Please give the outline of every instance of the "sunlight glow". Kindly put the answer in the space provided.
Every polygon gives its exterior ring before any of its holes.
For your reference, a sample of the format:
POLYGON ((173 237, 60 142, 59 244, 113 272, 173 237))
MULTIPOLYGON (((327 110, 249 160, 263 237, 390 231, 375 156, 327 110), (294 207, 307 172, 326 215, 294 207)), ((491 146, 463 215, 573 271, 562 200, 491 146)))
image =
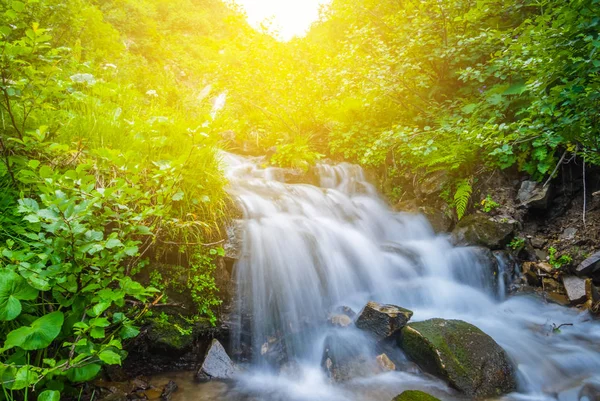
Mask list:
POLYGON ((261 23, 267 19, 271 19, 282 40, 288 40, 296 36, 303 36, 313 22, 317 20, 319 16, 319 6, 328 2, 325 0, 236 0, 246 11, 250 24, 256 28, 259 28, 261 23))

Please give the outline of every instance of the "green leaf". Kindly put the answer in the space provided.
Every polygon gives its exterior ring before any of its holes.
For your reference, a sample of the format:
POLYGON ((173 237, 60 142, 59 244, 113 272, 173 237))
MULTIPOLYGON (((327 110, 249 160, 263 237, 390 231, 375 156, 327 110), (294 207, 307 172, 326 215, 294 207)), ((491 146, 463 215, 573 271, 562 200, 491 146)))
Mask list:
POLYGON ((121 246, 123 245, 121 241, 119 239, 115 238, 108 239, 105 245, 105 248, 110 249, 115 248, 113 247, 121 246))
POLYGON ((173 201, 181 201, 184 197, 184 192, 180 191, 179 191, 173 195, 172 198, 173 201))
POLYGON ((523 93, 527 90, 527 86, 526 84, 522 82, 518 82, 513 84, 502 93, 505 95, 519 95, 523 93))
POLYGON ((53 170, 49 167, 47 165, 43 165, 39 170, 39 174, 41 178, 50 178, 53 174, 53 170))
POLYGON ((101 339, 105 337, 105 331, 103 327, 93 327, 90 331, 90 336, 93 338, 97 339, 101 339))
POLYGON ((17 372, 15 376, 14 382, 11 389, 16 390, 23 389, 32 385, 37 381, 39 377, 36 373, 32 371, 30 365, 27 365, 20 368, 17 372))
POLYGON ((13 0, 11 3, 11 5, 12 9, 18 12, 20 12, 24 11, 25 7, 25 4, 20 1, 17 1, 13 0))
POLYGON ((20 300, 34 300, 38 295, 38 291, 30 286, 21 276, 11 271, 5 270, 0 272, 0 321, 9 321, 14 319, 20 315, 22 308, 20 300))
POLYGON ((46 390, 39 394, 37 401, 60 401, 60 393, 59 391, 51 390, 46 390))
POLYGON ((110 350, 106 350, 99 353, 98 356, 101 360, 107 364, 112 365, 118 364, 119 366, 121 363, 121 359, 120 355, 110 350))
POLYGON ((128 339, 136 337, 140 332, 137 328, 131 325, 126 324, 120 329, 119 334, 122 339, 128 339))
POLYGON ((67 378, 72 382, 83 382, 88 381, 94 378, 99 372, 102 366, 98 364, 89 364, 79 367, 74 367, 68 370, 66 373, 67 378))
POLYGON ((46 315, 36 320, 29 326, 24 326, 9 332, 6 338, 3 350, 7 350, 15 347, 19 347, 25 350, 35 350, 48 347, 60 332, 64 321, 64 316, 62 312, 57 311, 46 315))

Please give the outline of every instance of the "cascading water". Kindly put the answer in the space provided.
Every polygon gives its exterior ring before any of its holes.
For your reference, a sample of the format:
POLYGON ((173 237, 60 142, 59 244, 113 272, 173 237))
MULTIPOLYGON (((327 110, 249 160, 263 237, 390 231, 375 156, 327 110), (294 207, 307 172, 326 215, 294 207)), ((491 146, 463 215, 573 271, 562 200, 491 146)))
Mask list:
MULTIPOLYGON (((482 259, 478 248, 452 247, 446 235, 435 235, 424 216, 392 212, 366 181, 360 168, 349 164, 318 166, 319 186, 284 183, 285 170, 259 167, 260 162, 226 153, 224 157, 231 190, 244 209, 242 251, 237 267, 239 317, 237 346, 249 338, 253 356, 251 365, 222 399, 358 401, 362 400, 387 401, 405 389, 423 389, 446 399, 460 399, 458 395, 436 379, 418 372, 407 362, 404 370, 356 378, 343 383, 331 384, 321 367, 324 343, 337 329, 325 324, 327 316, 338 307, 347 305, 357 312, 370 300, 402 306, 415 312, 413 321, 437 317, 459 319, 472 323, 494 338, 508 353, 518 368, 519 390, 504 398, 530 400, 575 400, 582 385, 595 386, 600 382, 600 325, 592 322, 587 314, 545 302, 532 295, 505 297, 504 277, 507 273, 505 260, 498 260, 496 275, 488 258, 482 259), (269 357, 274 346, 279 354, 297 367, 280 371, 269 357), (555 332, 552 325, 572 323, 555 332)), ((351 337, 357 347, 370 347, 368 339, 357 329, 345 329, 342 335, 351 337)))

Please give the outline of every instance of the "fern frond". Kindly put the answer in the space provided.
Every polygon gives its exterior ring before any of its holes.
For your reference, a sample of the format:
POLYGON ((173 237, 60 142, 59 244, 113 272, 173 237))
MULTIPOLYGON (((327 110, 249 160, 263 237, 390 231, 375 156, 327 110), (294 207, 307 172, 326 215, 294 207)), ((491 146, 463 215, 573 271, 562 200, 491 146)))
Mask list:
POLYGON ((454 204, 456 209, 458 220, 462 219, 467 209, 468 204, 472 193, 472 186, 469 180, 463 179, 458 181, 456 185, 456 191, 454 197, 454 204))

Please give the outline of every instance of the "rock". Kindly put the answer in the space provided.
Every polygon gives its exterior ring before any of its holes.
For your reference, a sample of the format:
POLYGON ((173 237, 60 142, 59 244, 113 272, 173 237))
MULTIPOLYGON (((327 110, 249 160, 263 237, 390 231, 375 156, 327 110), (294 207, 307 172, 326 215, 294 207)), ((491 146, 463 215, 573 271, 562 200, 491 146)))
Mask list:
POLYGON ((417 209, 428 219, 428 220, 435 232, 440 233, 444 233, 449 231, 452 226, 453 222, 452 217, 440 209, 428 206, 422 206, 417 209))
POLYGON ((211 380, 227 380, 232 379, 236 371, 236 368, 219 341, 214 338, 205 355, 204 360, 196 376, 197 379, 202 381, 211 380))
POLYGON ((404 327, 413 315, 412 311, 393 305, 385 305, 370 301, 359 314, 355 322, 356 327, 369 332, 378 340, 381 340, 391 336, 404 327))
POLYGON ((396 366, 395 365, 389 358, 385 353, 381 354, 376 357, 377 364, 381 371, 383 372, 396 370, 396 366))
POLYGON ((586 301, 586 280, 582 278, 574 276, 564 276, 562 278, 566 293, 570 303, 573 305, 577 305, 582 303, 586 301))
POLYGON ((547 301, 550 302, 563 306, 569 306, 570 304, 568 299, 566 295, 553 292, 550 292, 546 294, 547 298, 547 301))
POLYGON ((348 316, 344 314, 340 314, 338 315, 334 315, 330 317, 329 321, 331 325, 339 327, 347 327, 351 325, 352 323, 352 319, 348 316))
POLYGON ((578 231, 577 229, 572 227, 567 227, 560 235, 560 239, 563 240, 573 240, 575 237, 578 231))
POLYGON ((174 324, 164 321, 156 319, 151 319, 151 323, 147 331, 148 340, 153 349, 157 349, 166 354, 175 355, 181 355, 191 350, 193 345, 193 338, 192 334, 183 334, 176 328, 174 324))
POLYGON ((544 238, 538 237, 533 237, 532 239, 531 237, 531 242, 532 246, 536 249, 543 249, 545 246, 547 242, 548 241, 544 238))
POLYGON ((325 340, 325 344, 322 358, 321 365, 331 380, 338 382, 346 381, 354 378, 372 375, 378 371, 378 367, 376 361, 369 354, 368 344, 365 344, 364 337, 356 335, 350 331, 342 331, 329 335, 325 340))
POLYGON ((225 252, 225 258, 233 260, 238 260, 241 258, 242 248, 243 228, 241 220, 232 220, 226 228, 227 239, 223 244, 223 248, 225 252))
POLYGON ((511 218, 507 217, 491 217, 481 214, 474 214, 466 217, 461 220, 453 231, 452 236, 453 242, 458 245, 480 245, 494 250, 502 248, 508 244, 518 226, 518 222, 511 218))
POLYGON ((340 306, 334 309, 334 311, 335 314, 342 314, 347 316, 352 319, 356 316, 356 312, 351 308, 347 306, 340 306))
POLYGON ((544 290, 546 291, 553 292, 557 292, 561 290, 561 286, 560 282, 552 277, 543 277, 542 280, 542 285, 544 290))
POLYGON ((418 266, 421 265, 421 260, 420 256, 416 251, 405 245, 393 242, 387 242, 381 245, 381 249, 385 252, 396 254, 405 258, 413 264, 418 266))
POLYGON ((429 197, 441 193, 444 187, 448 180, 448 172, 444 170, 440 170, 429 174, 420 180, 416 190, 421 197, 429 197))
POLYGON ((473 325, 459 320, 430 319, 426 321, 408 324, 401 332, 398 341, 402 349, 425 371, 446 380, 453 387, 470 397, 484 398, 497 396, 513 391, 516 387, 516 377, 514 368, 503 349, 489 336, 473 325))
POLYGON ((550 196, 549 197, 550 188, 549 184, 545 186, 535 181, 523 181, 517 195, 517 199, 521 205, 529 208, 546 210, 548 208, 550 196))
POLYGON ((597 272, 600 268, 600 252, 596 252, 582 262, 576 267, 575 272, 578 276, 590 276, 597 272))
POLYGON ((405 391, 393 399, 392 401, 440 401, 438 398, 434 397, 429 394, 422 391, 416 390, 409 390, 405 391))
POLYGON ((178 385, 172 380, 170 380, 165 386, 162 392, 160 397, 161 401, 170 401, 172 394, 178 389, 178 385))

